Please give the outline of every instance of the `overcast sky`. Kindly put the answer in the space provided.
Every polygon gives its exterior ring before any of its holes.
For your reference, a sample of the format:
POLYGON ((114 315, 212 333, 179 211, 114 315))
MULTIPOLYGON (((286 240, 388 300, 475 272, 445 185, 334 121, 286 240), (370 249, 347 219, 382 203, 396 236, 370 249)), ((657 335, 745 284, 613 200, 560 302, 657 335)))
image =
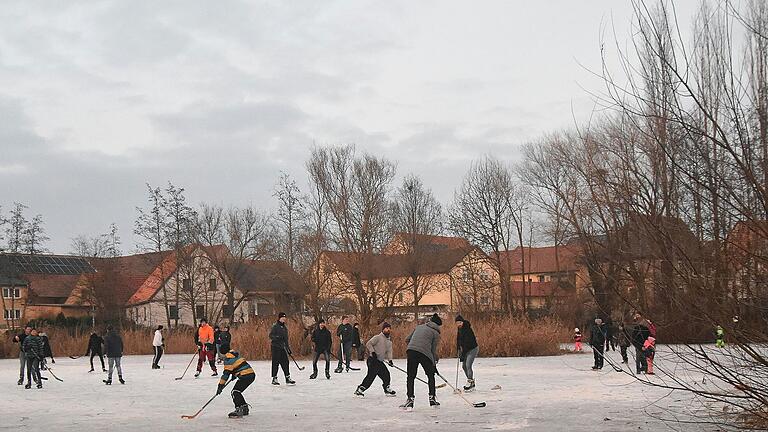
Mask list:
MULTIPOLYGON (((9 2, 0 9, 0 203, 5 214, 15 200, 44 215, 52 252, 66 253, 75 235, 104 233, 112 221, 120 227, 125 252, 136 250, 133 229, 137 206, 145 206, 146 182, 161 186, 169 181, 186 188, 189 201, 275 208, 272 190, 281 169, 305 185, 304 163, 313 145, 356 144, 359 150, 386 156, 398 162, 398 176, 418 172, 446 205, 471 161, 488 153, 511 162, 518 158, 520 145, 547 132, 571 126, 591 114, 594 104, 586 90, 600 90, 600 84, 585 68, 599 70, 601 35, 611 38, 614 26, 622 44, 631 33, 629 1, 338 1, 186 1, 9 2)), ((691 10, 677 11, 686 22, 691 10)))

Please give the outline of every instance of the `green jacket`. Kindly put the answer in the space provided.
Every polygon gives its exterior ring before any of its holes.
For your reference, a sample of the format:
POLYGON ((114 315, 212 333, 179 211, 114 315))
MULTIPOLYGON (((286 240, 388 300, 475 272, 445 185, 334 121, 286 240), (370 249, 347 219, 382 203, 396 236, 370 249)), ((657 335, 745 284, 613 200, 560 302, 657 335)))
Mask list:
POLYGON ((41 337, 37 336, 30 335, 25 338, 22 347, 26 358, 37 358, 42 359, 43 355, 43 341, 41 337))

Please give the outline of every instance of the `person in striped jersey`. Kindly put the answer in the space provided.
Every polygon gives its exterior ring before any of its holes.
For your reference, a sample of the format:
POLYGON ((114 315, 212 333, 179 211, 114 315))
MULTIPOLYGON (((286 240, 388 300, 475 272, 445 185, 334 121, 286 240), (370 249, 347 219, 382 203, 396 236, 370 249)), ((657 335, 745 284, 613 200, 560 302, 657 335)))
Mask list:
POLYGON ((237 351, 231 350, 225 354, 224 363, 224 371, 219 381, 216 394, 219 395, 227 383, 229 379, 238 380, 231 393, 236 410, 228 414, 229 418, 240 418, 249 414, 249 408, 242 394, 255 380, 255 372, 242 356, 241 357, 237 351))

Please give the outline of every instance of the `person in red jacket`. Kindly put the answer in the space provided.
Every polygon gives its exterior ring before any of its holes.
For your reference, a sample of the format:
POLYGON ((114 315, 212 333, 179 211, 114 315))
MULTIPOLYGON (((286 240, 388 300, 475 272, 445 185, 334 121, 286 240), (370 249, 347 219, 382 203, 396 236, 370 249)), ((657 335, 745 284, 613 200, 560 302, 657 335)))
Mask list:
POLYGON ((214 331, 205 318, 200 320, 200 325, 196 334, 196 343, 198 347, 198 362, 195 377, 199 376, 201 372, 203 363, 207 359, 213 372, 212 376, 217 376, 218 374, 215 361, 215 344, 214 331))
POLYGON ((574 352, 581 352, 582 350, 582 333, 581 333, 579 328, 575 328, 574 330, 574 334, 573 338, 575 343, 574 352))

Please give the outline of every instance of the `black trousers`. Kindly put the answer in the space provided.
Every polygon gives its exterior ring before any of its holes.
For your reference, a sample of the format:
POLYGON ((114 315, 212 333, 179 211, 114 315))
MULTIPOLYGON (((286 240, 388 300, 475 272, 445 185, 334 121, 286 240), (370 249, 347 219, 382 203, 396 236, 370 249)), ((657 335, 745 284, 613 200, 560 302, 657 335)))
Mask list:
POLYGON ((434 364, 430 358, 419 352, 411 350, 407 350, 407 396, 411 398, 415 397, 414 386, 415 379, 418 371, 418 367, 421 366, 427 376, 429 392, 429 396, 435 396, 435 373, 436 369, 434 364))
POLYGON ((287 352, 285 348, 272 346, 271 348, 272 352, 272 368, 271 366, 272 377, 277 377, 278 367, 282 368, 283 372, 286 377, 290 375, 289 368, 289 361, 287 352))
POLYGON ((39 365, 40 363, 38 359, 34 357, 26 357, 26 368, 27 382, 31 383, 33 379, 38 385, 42 382, 41 379, 39 365))
POLYGON ((366 377, 362 380, 361 386, 365 389, 369 388, 377 376, 382 379, 382 387, 385 389, 389 387, 391 379, 389 370, 383 362, 369 357, 367 361, 367 366, 368 368, 366 377))
POLYGON ((235 407, 246 405, 245 399, 241 394, 255 381, 255 374, 250 374, 246 375, 240 376, 235 384, 231 394, 235 407))
POLYGON ((620 349, 622 360, 624 363, 628 363, 628 361, 627 346, 620 346, 620 349))
POLYGON ((601 369, 604 365, 604 345, 602 344, 598 346, 592 346, 594 358, 594 366, 599 369, 601 369))
POLYGON ((163 354, 164 350, 162 346, 153 346, 154 350, 154 354, 153 365, 155 367, 159 366, 159 362, 163 354))
POLYGON ((647 360, 644 352, 641 347, 635 347, 636 355, 636 369, 637 373, 643 372, 647 371, 647 360))
POLYGON ((317 363, 321 355, 323 355, 325 360, 325 370, 327 374, 330 370, 330 353, 329 351, 326 351, 322 352, 316 352, 314 353, 313 362, 313 368, 314 374, 317 374, 318 370, 317 365, 317 363))
POLYGON ((357 352, 357 357, 358 361, 362 361, 364 358, 364 354, 366 349, 364 345, 358 345, 354 347, 353 347, 357 352))
POLYGON ((342 368, 343 363, 345 363, 346 368, 349 368, 351 359, 352 343, 344 343, 339 345, 338 354, 337 353, 338 359, 338 368, 342 368))
POLYGON ((105 369, 105 366, 103 354, 100 349, 96 351, 91 351, 90 359, 90 363, 91 369, 95 369, 93 367, 93 360, 95 356, 99 357, 101 363, 102 369, 105 369))

